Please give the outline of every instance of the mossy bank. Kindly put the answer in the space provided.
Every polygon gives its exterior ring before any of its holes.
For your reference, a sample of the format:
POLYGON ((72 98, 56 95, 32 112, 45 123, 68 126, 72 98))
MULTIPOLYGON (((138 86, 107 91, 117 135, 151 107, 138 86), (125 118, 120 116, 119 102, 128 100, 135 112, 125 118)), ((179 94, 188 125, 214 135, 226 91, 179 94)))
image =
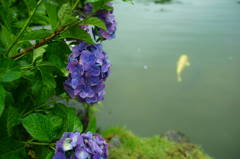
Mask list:
POLYGON ((104 137, 108 140, 109 144, 109 158, 112 159, 213 159, 207 155, 199 146, 188 143, 177 143, 159 135, 160 136, 147 137, 145 138, 136 136, 131 132, 125 129, 121 128, 112 128, 103 132, 104 137))

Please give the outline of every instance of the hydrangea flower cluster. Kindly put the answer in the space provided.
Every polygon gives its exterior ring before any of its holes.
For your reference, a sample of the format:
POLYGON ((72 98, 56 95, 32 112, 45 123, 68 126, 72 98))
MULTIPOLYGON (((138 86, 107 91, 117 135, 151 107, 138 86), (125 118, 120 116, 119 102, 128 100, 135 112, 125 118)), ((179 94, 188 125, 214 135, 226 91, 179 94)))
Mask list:
POLYGON ((98 134, 94 134, 90 132, 80 134, 79 132, 65 132, 59 141, 57 141, 56 146, 56 151, 54 156, 53 159, 107 159, 108 157, 108 146, 105 140, 98 134))
POLYGON ((85 102, 89 104, 93 104, 99 101, 103 100, 103 96, 105 93, 104 89, 106 84, 104 82, 108 76, 110 72, 110 67, 111 65, 106 54, 102 49, 102 45, 100 44, 91 45, 83 42, 73 48, 72 53, 69 58, 69 62, 67 68, 69 70, 69 74, 68 78, 64 83, 64 87, 71 97, 79 99, 81 102, 85 102))
MULTIPOLYGON (((98 30, 99 35, 105 39, 110 40, 114 38, 115 38, 116 27, 117 23, 116 24, 115 16, 113 14, 113 10, 111 11, 104 9, 102 9, 98 11, 95 16, 99 18, 105 22, 107 29, 107 31, 104 30, 100 28, 98 30)), ((110 3, 107 5, 112 6, 112 4, 110 3)))
MULTIPOLYGON (((94 30, 94 35, 96 35, 102 38, 107 40, 111 40, 111 39, 115 38, 116 27, 117 23, 116 22, 114 14, 113 16, 113 11, 114 10, 110 11, 106 9, 102 9, 98 11, 97 11, 94 16, 97 17, 102 20, 105 24, 107 28, 107 30, 101 29, 102 28, 97 28, 95 32, 94 30)), ((89 15, 92 12, 93 8, 91 3, 86 3, 83 9, 83 11, 85 15, 89 15)), ((83 26, 83 29, 89 32, 89 28, 87 26, 83 26)), ((107 3, 109 4, 107 5, 112 7, 112 3, 107 3)))

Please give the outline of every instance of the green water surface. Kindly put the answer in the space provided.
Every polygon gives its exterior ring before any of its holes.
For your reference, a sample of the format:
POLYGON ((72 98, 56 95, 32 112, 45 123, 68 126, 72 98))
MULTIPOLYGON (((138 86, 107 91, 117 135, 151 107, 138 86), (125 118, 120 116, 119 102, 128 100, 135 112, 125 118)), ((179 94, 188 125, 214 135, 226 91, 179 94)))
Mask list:
POLYGON ((104 43, 106 50, 112 63, 112 73, 108 79, 105 100, 98 115, 98 124, 102 128, 106 128, 116 125, 125 126, 137 134, 143 136, 150 136, 156 134, 161 134, 169 130, 179 130, 189 136, 192 142, 201 145, 209 155, 217 159, 240 159, 240 153, 240 36, 240 5, 234 0, 182 0, 167 4, 156 4, 146 0, 144 1, 137 1, 134 5, 126 3, 117 2, 115 6, 115 12, 118 23, 117 39, 104 43), (183 83, 178 83, 176 79, 176 63, 179 57, 183 53, 187 54, 190 59, 191 66, 185 69, 182 75, 183 79, 183 83))

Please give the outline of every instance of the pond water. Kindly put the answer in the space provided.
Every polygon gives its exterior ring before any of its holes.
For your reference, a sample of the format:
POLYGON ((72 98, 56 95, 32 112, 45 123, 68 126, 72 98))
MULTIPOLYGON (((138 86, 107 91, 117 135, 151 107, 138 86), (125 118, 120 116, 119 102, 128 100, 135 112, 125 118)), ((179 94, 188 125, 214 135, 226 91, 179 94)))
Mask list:
POLYGON ((182 0, 168 4, 155 4, 147 0, 145 1, 137 1, 134 5, 127 3, 117 2, 115 12, 118 22, 118 30, 116 39, 105 43, 105 49, 108 53, 113 65, 112 68, 112 73, 107 82, 107 94, 98 114, 98 124, 102 128, 107 128, 116 125, 124 126, 141 136, 149 136, 157 134, 162 134, 169 130, 178 130, 189 136, 192 142, 201 145, 209 155, 217 159, 240 159, 240 122, 240 6, 238 2, 234 0, 182 0), (182 74, 183 80, 181 83, 177 82, 176 75, 176 63, 179 57, 183 53, 188 55, 190 60, 191 66, 186 68, 182 74))

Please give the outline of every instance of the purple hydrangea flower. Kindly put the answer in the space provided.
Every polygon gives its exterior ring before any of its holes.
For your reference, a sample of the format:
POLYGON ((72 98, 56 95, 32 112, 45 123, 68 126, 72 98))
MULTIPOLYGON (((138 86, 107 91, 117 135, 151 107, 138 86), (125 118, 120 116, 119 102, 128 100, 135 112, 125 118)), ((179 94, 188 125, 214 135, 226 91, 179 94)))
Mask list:
MULTIPOLYGON (((115 36, 115 35, 117 23, 115 19, 115 16, 113 14, 113 10, 111 11, 104 9, 102 9, 98 11, 95 16, 99 18, 105 22, 107 29, 106 31, 100 28, 98 30, 99 36, 103 37, 105 39, 110 40, 116 37, 115 36)), ((112 4, 110 3, 107 5, 112 6, 112 4)))
POLYGON ((83 12, 85 15, 89 15, 93 10, 93 7, 91 3, 86 3, 83 8, 83 12))
MULTIPOLYGON (((98 11, 97 11, 94 16, 99 18, 100 19, 105 23, 107 30, 104 30, 100 28, 96 27, 96 31, 93 32, 93 34, 99 36, 101 38, 105 39, 110 40, 114 38, 115 38, 116 27, 117 23, 116 22, 114 14, 113 16, 113 11, 114 10, 110 11, 106 9, 102 9, 98 11)), ((87 2, 83 8, 83 12, 85 16, 88 16, 93 10, 92 4, 87 2)), ((90 29, 88 25, 84 25, 80 27, 89 33, 90 29)), ((107 5, 111 7, 112 7, 112 3, 108 3, 107 5)))
MULTIPOLYGON (((92 13, 93 9, 93 7, 91 3, 86 3, 82 9, 83 14, 80 16, 80 19, 83 20, 84 19, 92 13)), ((80 28, 82 28, 84 31, 89 32, 90 32, 90 28, 91 29, 89 25, 81 25, 80 28)))
POLYGON ((53 159, 107 159, 108 157, 108 146, 105 140, 98 134, 89 132, 80 134, 79 132, 65 132, 62 137, 56 144, 56 151, 54 156, 53 159))
POLYGON ((73 48, 72 53, 69 57, 69 62, 67 66, 69 73, 68 79, 64 83, 64 88, 72 98, 78 98, 81 102, 85 102, 89 104, 94 104, 102 100, 105 93, 104 89, 105 87, 105 81, 109 74, 111 65, 106 54, 102 49, 102 45, 100 44, 90 45, 84 42, 83 42, 73 48))

